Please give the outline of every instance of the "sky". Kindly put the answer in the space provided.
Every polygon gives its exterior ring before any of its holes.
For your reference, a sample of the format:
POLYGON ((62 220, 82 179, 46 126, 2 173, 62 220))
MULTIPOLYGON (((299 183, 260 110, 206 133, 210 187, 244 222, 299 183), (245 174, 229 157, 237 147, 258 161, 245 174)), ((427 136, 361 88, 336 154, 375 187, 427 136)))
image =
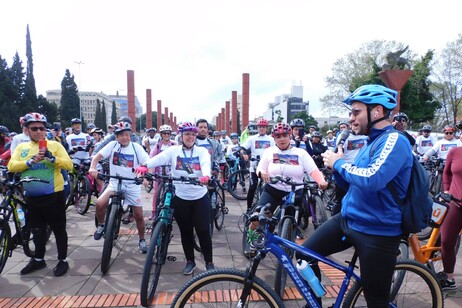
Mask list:
POLYGON ((330 75, 335 61, 360 48, 362 44, 375 40, 397 41, 409 45, 409 49, 421 56, 430 49, 440 52, 448 42, 455 41, 462 30, 460 23, 461 2, 452 0, 429 1, 403 0, 374 1, 356 0, 345 1, 277 0, 171 0, 167 1, 149 0, 128 1, 114 0, 42 0, 2 1, 2 17, 0 21, 0 55, 11 65, 16 51, 26 66, 26 28, 28 24, 31 36, 35 79, 38 94, 46 95, 46 90, 59 89, 67 68, 74 75, 77 86, 82 90, 127 95, 127 70, 135 70, 135 94, 146 111, 146 89, 152 89, 153 111, 157 100, 162 100, 162 107, 167 106, 179 121, 192 121, 202 117, 210 120, 225 107, 225 101, 230 100, 232 90, 242 94, 242 73, 250 73, 250 119, 261 116, 275 97, 290 92, 292 84, 304 86, 304 101, 310 101, 310 113, 318 116, 323 113, 318 99, 328 94, 325 79, 330 75))

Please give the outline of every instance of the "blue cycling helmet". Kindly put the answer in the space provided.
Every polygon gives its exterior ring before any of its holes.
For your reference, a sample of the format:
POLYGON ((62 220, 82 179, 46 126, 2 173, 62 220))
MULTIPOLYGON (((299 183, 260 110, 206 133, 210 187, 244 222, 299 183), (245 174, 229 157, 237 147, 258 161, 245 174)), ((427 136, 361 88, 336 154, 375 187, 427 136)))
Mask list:
POLYGON ((382 105, 385 109, 392 110, 397 106, 397 101, 396 101, 398 93, 394 90, 380 85, 373 84, 371 85, 365 85, 358 88, 350 95, 342 101, 346 104, 351 105, 354 101, 358 101, 363 103, 367 105, 382 105))

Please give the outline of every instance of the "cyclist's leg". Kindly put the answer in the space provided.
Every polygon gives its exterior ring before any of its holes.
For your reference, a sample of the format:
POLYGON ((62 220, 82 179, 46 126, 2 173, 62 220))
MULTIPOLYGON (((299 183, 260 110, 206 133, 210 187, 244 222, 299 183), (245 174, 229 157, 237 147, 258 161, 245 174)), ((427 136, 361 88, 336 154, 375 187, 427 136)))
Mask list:
POLYGON ((208 194, 205 194, 201 199, 195 200, 192 206, 193 211, 192 215, 194 227, 196 231, 204 258, 206 264, 212 262, 213 262, 212 243, 210 231, 211 217, 210 210, 211 212, 210 201, 208 194))
POLYGON ((143 215, 143 211, 141 197, 141 188, 139 185, 129 184, 124 192, 125 199, 124 203, 131 206, 133 212, 133 216, 135 220, 139 236, 140 241, 144 239, 145 223, 143 215))
MULTIPOLYGON (((64 191, 55 193, 48 198, 49 207, 43 212, 44 216, 54 235, 55 236, 58 254, 58 260, 64 260, 67 258, 68 246, 68 235, 66 229, 66 210, 64 204, 65 202, 64 191)), ((42 231, 43 234, 47 232, 42 231)))
POLYGON ((257 186, 258 182, 258 178, 256 173, 251 171, 249 181, 250 181, 249 186, 249 190, 247 196, 247 208, 248 210, 252 208, 252 204, 253 202, 254 196, 257 186))
POLYGON ((159 188, 159 182, 157 181, 153 181, 153 190, 152 211, 151 215, 147 218, 150 220, 154 220, 156 216, 157 201, 157 197, 159 188))
POLYGON ((114 194, 115 190, 111 184, 109 184, 107 188, 99 197, 96 202, 96 205, 95 214, 98 221, 98 224, 104 224, 105 220, 105 210, 108 204, 109 200, 110 197, 114 194))
POLYGON ((449 202, 449 208, 448 213, 443 223, 440 228, 441 236, 441 252, 444 271, 448 276, 448 280, 452 280, 456 261, 456 245, 462 225, 462 210, 455 205, 449 202))
POLYGON ((396 254, 399 247, 401 236, 376 236, 358 232, 348 228, 345 223, 343 226, 347 239, 351 241, 358 254, 360 263, 360 271, 365 298, 369 307, 389 307, 389 299, 392 276, 395 268, 396 260, 396 254))
MULTIPOLYGON (((180 231, 183 250, 187 261, 195 261, 194 252, 194 245, 193 220, 191 219, 193 211, 191 201, 178 198, 180 197, 174 196, 171 201, 171 206, 174 210, 174 218, 178 225, 180 231)), ((211 216, 204 213, 203 215, 207 217, 211 216)), ((205 195, 208 196, 208 194, 205 195)), ((210 205, 207 206, 210 207, 210 205)))
POLYGON ((35 247, 35 253, 34 258, 39 260, 44 258, 46 249, 46 244, 47 240, 46 235, 46 217, 44 217, 43 210, 48 204, 49 196, 43 196, 39 197, 30 197, 25 199, 28 205, 28 224, 30 224, 31 231, 33 235, 33 240, 35 247))

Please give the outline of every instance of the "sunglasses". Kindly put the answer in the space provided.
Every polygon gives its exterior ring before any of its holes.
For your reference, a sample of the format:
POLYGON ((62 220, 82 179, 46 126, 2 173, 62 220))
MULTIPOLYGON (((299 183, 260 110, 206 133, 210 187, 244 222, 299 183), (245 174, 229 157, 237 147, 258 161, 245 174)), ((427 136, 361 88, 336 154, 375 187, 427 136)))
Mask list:
POLYGON ((453 132, 445 132, 445 135, 452 135, 455 133, 453 132))
POLYGON ((169 132, 162 132, 161 134, 167 135, 171 135, 171 133, 169 132))
POLYGON ((423 133, 430 133, 430 131, 428 131, 424 130, 423 133))
POLYGON ((38 130, 43 131, 47 130, 46 129, 45 127, 29 127, 29 130, 31 130, 35 132, 38 130))
POLYGON ((396 117, 395 120, 401 122, 406 123, 407 122, 406 118, 402 117, 396 117))

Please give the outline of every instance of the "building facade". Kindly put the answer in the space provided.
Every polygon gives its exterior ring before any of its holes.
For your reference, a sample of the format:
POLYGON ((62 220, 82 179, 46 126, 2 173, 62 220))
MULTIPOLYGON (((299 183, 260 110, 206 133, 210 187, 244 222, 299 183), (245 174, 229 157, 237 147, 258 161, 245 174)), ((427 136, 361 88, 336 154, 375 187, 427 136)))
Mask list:
POLYGON ((268 108, 263 115, 263 117, 270 121, 276 122, 278 118, 282 118, 284 122, 289 122, 293 119, 293 115, 298 113, 304 111, 309 114, 309 101, 303 101, 303 85, 292 85, 291 92, 290 94, 284 94, 275 97, 275 101, 268 104, 268 108))

